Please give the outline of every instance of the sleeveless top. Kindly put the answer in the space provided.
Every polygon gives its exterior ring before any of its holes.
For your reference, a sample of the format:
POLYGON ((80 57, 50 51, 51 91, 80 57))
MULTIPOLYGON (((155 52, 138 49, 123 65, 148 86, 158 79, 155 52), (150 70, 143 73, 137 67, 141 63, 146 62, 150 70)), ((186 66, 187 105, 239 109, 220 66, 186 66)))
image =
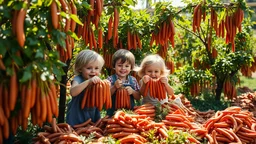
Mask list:
MULTIPOLYGON (((84 89, 81 93, 76 96, 72 97, 71 101, 68 104, 66 117, 66 121, 69 125, 73 126, 77 124, 80 124, 86 121, 91 118, 92 122, 95 122, 101 118, 100 113, 100 111, 95 107, 86 107, 83 109, 81 109, 81 102, 83 98, 85 90, 84 89)), ((79 84, 85 81, 85 79, 80 75, 76 75, 73 80, 78 82, 79 84)))

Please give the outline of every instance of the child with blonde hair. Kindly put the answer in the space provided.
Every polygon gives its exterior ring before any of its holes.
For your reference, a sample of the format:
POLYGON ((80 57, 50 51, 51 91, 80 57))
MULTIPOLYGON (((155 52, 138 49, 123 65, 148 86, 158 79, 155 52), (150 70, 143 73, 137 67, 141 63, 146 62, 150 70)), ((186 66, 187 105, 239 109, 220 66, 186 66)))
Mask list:
POLYGON ((138 76, 141 77, 140 84, 141 88, 140 89, 141 94, 143 94, 145 89, 146 83, 148 83, 151 79, 155 80, 159 80, 160 82, 164 84, 164 87, 167 93, 165 97, 165 99, 161 100, 152 97, 149 92, 146 92, 142 100, 142 102, 143 104, 148 103, 150 103, 156 106, 159 102, 162 104, 166 102, 168 102, 168 98, 167 94, 169 95, 173 95, 174 93, 174 92, 171 86, 169 85, 168 80, 169 71, 166 67, 165 63, 161 56, 160 56, 157 54, 153 54, 145 57, 142 61, 140 66, 137 70, 138 72, 138 76))
POLYGON ((99 76, 102 68, 104 64, 104 60, 101 55, 100 55, 94 51, 90 50, 82 50, 77 56, 76 61, 75 59, 74 71, 76 75, 73 80, 71 85, 70 94, 72 98, 68 105, 67 111, 66 122, 72 126, 83 123, 89 119, 93 122, 95 122, 100 119, 100 111, 95 107, 86 107, 83 109, 81 109, 81 102, 83 98, 85 90, 87 87, 93 84, 99 83, 101 80, 99 76))
POLYGON ((124 89, 128 92, 128 96, 130 97, 129 105, 131 106, 130 108, 124 107, 121 108, 132 109, 134 109, 133 108, 135 104, 135 100, 139 100, 140 98, 140 94, 139 89, 140 89, 139 85, 137 81, 134 77, 130 75, 130 73, 133 69, 135 65, 135 58, 133 54, 129 51, 125 49, 119 49, 113 54, 112 59, 112 66, 116 73, 112 75, 107 78, 111 83, 111 89, 110 89, 112 97, 112 108, 108 109, 107 111, 107 115, 109 116, 113 116, 114 112, 119 108, 116 108, 116 97, 117 91, 123 88, 124 89))

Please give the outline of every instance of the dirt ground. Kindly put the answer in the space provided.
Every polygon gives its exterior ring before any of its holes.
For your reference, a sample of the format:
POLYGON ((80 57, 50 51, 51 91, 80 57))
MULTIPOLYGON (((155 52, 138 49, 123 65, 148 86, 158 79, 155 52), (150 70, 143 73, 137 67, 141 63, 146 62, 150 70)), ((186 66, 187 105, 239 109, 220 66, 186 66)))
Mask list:
POLYGON ((252 75, 252 78, 256 78, 256 73, 255 71, 252 75))

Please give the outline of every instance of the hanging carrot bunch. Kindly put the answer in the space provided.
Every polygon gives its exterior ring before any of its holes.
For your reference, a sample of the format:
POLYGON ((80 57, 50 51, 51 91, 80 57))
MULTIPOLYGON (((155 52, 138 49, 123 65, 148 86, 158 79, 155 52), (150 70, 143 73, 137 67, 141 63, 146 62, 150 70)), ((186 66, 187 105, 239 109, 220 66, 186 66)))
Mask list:
POLYGON ((243 20, 244 16, 244 12, 243 11, 239 6, 234 13, 233 11, 229 16, 229 13, 226 13, 225 21, 226 35, 226 43, 231 43, 232 45, 232 52, 235 52, 235 37, 237 32, 237 28, 240 33, 242 31, 241 24, 243 20))
POLYGON ((84 19, 83 26, 78 26, 76 33, 79 38, 82 37, 86 46, 87 46, 88 44, 90 49, 102 48, 103 46, 103 34, 102 29, 103 28, 99 27, 100 18, 102 14, 104 2, 103 0, 90 0, 89 4, 91 5, 91 9, 88 10, 87 15, 83 16, 84 19), (94 30, 97 30, 98 32, 98 44, 95 35, 94 30), (95 29, 93 29, 93 24, 95 27, 95 29))
POLYGON ((73 1, 67 2, 66 0, 61 0, 59 1, 61 5, 60 4, 60 9, 58 6, 55 0, 53 0, 50 6, 51 18, 52 27, 55 29, 57 29, 66 33, 65 42, 65 47, 60 46, 62 45, 57 45, 56 49, 59 52, 61 61, 65 62, 67 60, 72 58, 72 52, 74 48, 74 38, 67 34, 68 33, 68 31, 74 32, 76 28, 76 22, 72 19, 69 17, 62 18, 59 13, 62 11, 66 13, 68 15, 77 15, 77 9, 73 1), (64 24, 63 22, 64 20, 64 24))
POLYGON ((218 52, 214 46, 212 49, 212 56, 213 58, 217 58, 218 54, 218 52))
POLYGON ((196 82, 192 83, 192 84, 190 88, 190 92, 192 96, 198 96, 200 92, 200 89, 199 82, 196 82))
POLYGON ((233 84, 228 78, 224 83, 223 88, 224 92, 223 90, 224 94, 224 96, 230 100, 232 100, 237 97, 236 89, 235 84, 233 84))
POLYGON ((129 50, 133 49, 136 50, 137 48, 142 49, 142 45, 138 32, 136 32, 132 33, 130 29, 129 29, 127 33, 127 49, 129 50))
POLYGON ((175 65, 171 58, 167 58, 165 62, 166 66, 170 71, 170 74, 173 74, 175 71, 175 65))
POLYGON ((105 66, 107 68, 112 68, 112 56, 113 54, 110 49, 111 48, 105 47, 103 49, 103 57, 105 61, 104 67, 105 66))
POLYGON ((99 110, 102 110, 104 104, 105 104, 105 108, 107 109, 112 107, 112 103, 110 90, 110 86, 108 80, 102 80, 100 83, 94 84, 90 87, 86 88, 83 99, 82 98, 81 105, 81 109, 83 109, 85 107, 92 107, 96 106, 99 110))
POLYGON ((161 44, 159 45, 165 46, 169 40, 171 42, 173 49, 175 44, 174 42, 175 28, 173 22, 171 18, 173 17, 169 16, 165 21, 160 22, 160 24, 155 26, 158 28, 154 31, 152 33, 150 44, 151 48, 154 42, 155 42, 156 45, 161 44))
POLYGON ((243 65, 240 70, 243 76, 247 77, 251 77, 253 72, 251 69, 251 67, 247 65, 243 65))

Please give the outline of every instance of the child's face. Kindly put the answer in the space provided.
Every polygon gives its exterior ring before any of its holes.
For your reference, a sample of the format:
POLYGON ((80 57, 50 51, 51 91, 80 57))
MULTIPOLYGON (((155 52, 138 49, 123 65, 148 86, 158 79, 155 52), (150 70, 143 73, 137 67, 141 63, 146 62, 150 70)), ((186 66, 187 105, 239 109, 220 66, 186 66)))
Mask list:
POLYGON ((102 66, 99 62, 100 61, 92 61, 90 62, 86 65, 83 67, 82 67, 81 71, 82 75, 85 79, 89 79, 93 77, 94 76, 99 76, 102 66))
POLYGON ((119 78, 125 78, 128 74, 129 76, 129 74, 131 70, 131 64, 127 61, 126 60, 123 64, 120 58, 119 60, 116 61, 115 66, 115 71, 119 78))
POLYGON ((161 70, 162 68, 160 67, 162 66, 157 63, 154 63, 146 67, 145 68, 145 74, 149 76, 154 79, 156 79, 160 77, 161 75, 161 70))

